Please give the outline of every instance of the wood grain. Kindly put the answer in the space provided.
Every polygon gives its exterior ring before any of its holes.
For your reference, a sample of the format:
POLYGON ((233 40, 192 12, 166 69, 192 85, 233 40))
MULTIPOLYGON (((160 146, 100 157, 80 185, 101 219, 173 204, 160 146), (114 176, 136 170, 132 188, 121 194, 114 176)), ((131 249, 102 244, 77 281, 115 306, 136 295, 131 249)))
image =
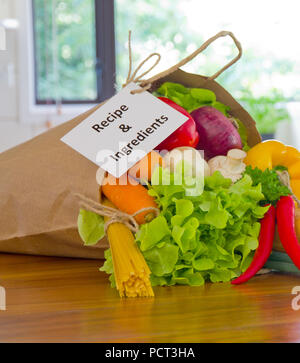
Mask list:
POLYGON ((110 288, 106 275, 98 271, 101 261, 10 255, 0 255, 0 285, 6 288, 7 298, 7 311, 0 311, 0 342, 300 342, 300 310, 294 311, 291 306, 292 298, 291 291, 294 286, 300 286, 300 278, 290 275, 273 274, 258 276, 244 286, 233 286, 229 284, 208 284, 204 287, 191 287, 181 286, 161 288, 155 288, 156 298, 120 300, 115 290, 110 288))

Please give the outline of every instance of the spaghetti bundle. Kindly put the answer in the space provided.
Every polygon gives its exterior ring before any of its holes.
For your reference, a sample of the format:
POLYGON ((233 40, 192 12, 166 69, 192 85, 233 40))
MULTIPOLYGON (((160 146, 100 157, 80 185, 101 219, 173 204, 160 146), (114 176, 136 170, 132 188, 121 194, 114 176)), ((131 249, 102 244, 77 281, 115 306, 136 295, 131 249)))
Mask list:
MULTIPOLYGON (((112 257, 116 286, 121 297, 149 297, 154 296, 154 294, 149 277, 151 272, 143 256, 135 242, 134 236, 128 227, 121 223, 115 222, 108 225, 107 230, 107 236, 109 241, 112 257)), ((109 200, 105 199, 102 203, 106 206, 113 208, 114 206, 109 200)), ((105 222, 109 222, 109 217, 105 217, 105 222)))

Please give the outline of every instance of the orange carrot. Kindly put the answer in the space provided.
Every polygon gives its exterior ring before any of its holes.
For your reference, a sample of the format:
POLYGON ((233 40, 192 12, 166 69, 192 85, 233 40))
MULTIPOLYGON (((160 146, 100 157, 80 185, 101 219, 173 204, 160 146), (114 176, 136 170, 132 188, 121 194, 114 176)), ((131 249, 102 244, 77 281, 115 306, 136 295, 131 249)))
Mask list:
POLYGON ((161 157, 159 153, 153 150, 149 153, 132 167, 129 169, 128 173, 131 177, 138 178, 144 180, 151 180, 151 177, 154 170, 157 166, 164 166, 164 162, 162 157, 161 157))
MULTIPOLYGON (((147 189, 141 185, 136 183, 131 177, 127 176, 127 184, 123 186, 124 178, 122 178, 122 182, 120 184, 120 179, 117 179, 109 174, 105 179, 104 183, 101 188, 104 195, 120 210, 129 214, 133 214, 144 208, 151 207, 158 208, 156 202, 155 204, 154 198, 149 195, 147 189)), ((151 211, 146 211, 139 214, 135 217, 136 221, 140 224, 148 222, 155 217, 155 212, 151 211)))

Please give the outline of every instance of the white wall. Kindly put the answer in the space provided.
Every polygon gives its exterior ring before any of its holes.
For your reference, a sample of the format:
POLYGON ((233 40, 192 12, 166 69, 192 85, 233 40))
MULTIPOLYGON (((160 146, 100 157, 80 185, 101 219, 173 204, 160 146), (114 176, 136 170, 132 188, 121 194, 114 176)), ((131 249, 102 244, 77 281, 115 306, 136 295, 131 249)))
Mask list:
POLYGON ((2 152, 16 145, 24 142, 32 137, 32 131, 30 126, 28 125, 23 125, 19 123, 10 121, 1 121, 0 124, 0 152, 2 152))
MULTIPOLYGON (((17 121, 18 117, 17 94, 17 87, 16 76, 17 69, 16 67, 18 58, 17 51, 17 34, 16 30, 10 30, 6 29, 6 43, 7 51, 0 51, 0 121, 17 121)), ((7 18, 15 18, 15 0, 0 0, 0 21, 7 18)))
MULTIPOLYGON (((0 152, 10 148, 29 139, 33 136, 31 125, 20 125, 19 120, 18 93, 18 29, 6 29, 6 51, 0 51, 0 152)), ((18 1, 24 1, 22 0, 0 0, 0 21, 9 18, 16 18, 16 6, 18 1)))
POLYGON ((6 30, 7 36, 7 51, 0 51, 0 152, 12 147, 31 138, 42 132, 46 131, 50 124, 54 126, 70 119, 92 107, 92 105, 64 106, 59 110, 54 106, 35 106, 33 98, 34 86, 32 56, 31 52, 32 48, 31 23, 30 17, 31 11, 31 0, 0 0, 0 22, 4 19, 11 18, 19 20, 19 29, 6 30))

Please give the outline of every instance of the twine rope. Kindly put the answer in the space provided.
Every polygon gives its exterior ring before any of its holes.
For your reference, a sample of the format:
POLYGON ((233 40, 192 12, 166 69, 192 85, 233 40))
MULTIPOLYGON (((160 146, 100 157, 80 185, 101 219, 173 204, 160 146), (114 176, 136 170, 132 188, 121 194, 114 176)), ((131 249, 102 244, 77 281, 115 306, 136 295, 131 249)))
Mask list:
MULTIPOLYGON (((132 74, 132 67, 133 63, 132 58, 131 35, 131 31, 129 31, 128 43, 129 59, 129 69, 127 77, 125 84, 123 84, 123 88, 127 85, 132 82, 133 82, 137 83, 146 82, 141 79, 147 74, 159 63, 161 59, 161 55, 158 53, 152 53, 141 62, 132 74), (141 75, 137 76, 137 74, 144 64, 148 62, 151 58, 156 56, 157 58, 154 64, 143 73, 141 75)), ((144 86, 143 91, 144 91, 150 88, 151 84, 144 86)))
POLYGON ((132 59, 131 34, 131 31, 129 31, 128 43, 129 57, 129 70, 127 78, 125 84, 123 84, 123 87, 127 86, 129 83, 134 82, 140 85, 141 88, 131 91, 132 94, 141 93, 151 88, 153 82, 170 74, 177 70, 182 66, 188 63, 198 55, 204 51, 209 45, 219 38, 227 36, 231 37, 235 44, 238 50, 238 55, 213 75, 210 77, 208 77, 208 80, 213 80, 234 64, 241 58, 242 54, 242 47, 240 43, 236 38, 232 32, 226 31, 222 31, 218 33, 214 36, 210 38, 205 42, 201 46, 188 56, 173 66, 162 72, 146 80, 141 79, 152 70, 159 63, 161 59, 161 55, 158 53, 152 53, 140 63, 134 72, 132 73, 133 62, 132 59), (137 76, 138 72, 146 62, 150 59, 156 56, 158 57, 154 64, 143 73, 139 76, 137 76))
POLYGON ((108 217, 110 219, 104 224, 104 229, 106 233, 110 224, 117 223, 122 223, 130 229, 133 233, 137 233, 139 229, 139 226, 134 217, 141 213, 149 211, 149 212, 153 212, 155 216, 158 216, 160 212, 158 208, 152 207, 147 207, 143 208, 132 214, 125 213, 117 209, 106 206, 91 199, 79 193, 75 193, 75 195, 80 201, 80 206, 85 209, 92 212, 104 217, 108 217))
POLYGON ((277 174, 282 184, 286 186, 290 191, 293 199, 294 199, 297 204, 298 208, 300 208, 300 202, 299 200, 293 192, 290 183, 290 177, 288 171, 284 170, 282 171, 276 171, 277 174))

